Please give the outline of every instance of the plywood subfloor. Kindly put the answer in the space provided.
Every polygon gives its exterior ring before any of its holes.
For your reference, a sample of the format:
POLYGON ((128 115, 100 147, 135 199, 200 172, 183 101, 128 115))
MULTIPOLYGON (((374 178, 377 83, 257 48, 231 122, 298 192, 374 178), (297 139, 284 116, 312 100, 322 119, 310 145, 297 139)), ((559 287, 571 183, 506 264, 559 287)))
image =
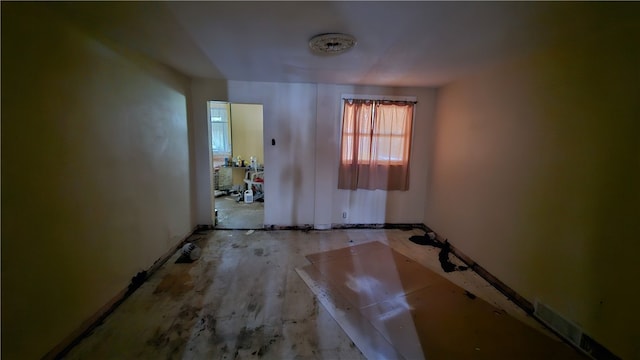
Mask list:
POLYGON ((503 310, 492 305, 410 258, 379 242, 370 242, 355 246, 313 254, 306 257, 312 264, 300 269, 299 273, 329 311, 361 350, 368 358, 445 359, 586 359, 586 357, 558 339, 548 335, 510 316, 503 310))

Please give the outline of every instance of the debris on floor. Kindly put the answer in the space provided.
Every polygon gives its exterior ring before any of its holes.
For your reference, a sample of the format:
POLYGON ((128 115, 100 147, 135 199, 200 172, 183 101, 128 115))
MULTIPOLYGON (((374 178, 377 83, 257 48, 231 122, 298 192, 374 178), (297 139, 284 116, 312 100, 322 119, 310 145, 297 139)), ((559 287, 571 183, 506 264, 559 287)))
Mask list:
POLYGON ((193 243, 186 243, 181 250, 181 254, 175 262, 176 263, 192 263, 200 257, 201 253, 201 249, 193 243))
POLYGON ((411 242, 421 245, 426 245, 436 247, 441 249, 438 257, 441 265, 442 269, 447 273, 455 271, 464 271, 468 269, 468 266, 464 266, 456 265, 451 262, 449 258, 449 254, 451 251, 451 247, 447 240, 443 243, 437 240, 434 232, 429 232, 422 236, 418 235, 411 236, 409 239, 411 242))
POLYGON ((440 248, 442 247, 442 243, 436 240, 435 233, 430 232, 426 234, 421 236, 419 235, 415 235, 410 237, 409 240, 419 245, 427 245, 436 247, 440 248), (433 234, 435 235, 430 235, 433 234))
POLYGON ((468 266, 464 266, 456 265, 451 262, 449 256, 450 251, 451 253, 451 248, 449 243, 445 239, 445 243, 442 246, 439 255, 439 259, 442 269, 447 273, 455 271, 464 271, 468 269, 468 266))

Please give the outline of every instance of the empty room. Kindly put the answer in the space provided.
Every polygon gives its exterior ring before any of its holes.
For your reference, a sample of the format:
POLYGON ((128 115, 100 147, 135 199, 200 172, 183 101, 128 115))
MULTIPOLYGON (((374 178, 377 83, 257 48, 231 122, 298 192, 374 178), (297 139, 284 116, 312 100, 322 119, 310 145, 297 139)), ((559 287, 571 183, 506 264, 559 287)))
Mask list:
POLYGON ((640 359, 637 252, 640 227, 640 2, 330 2, 215 2, 1 2, 2 281, 1 356, 10 359, 640 359))

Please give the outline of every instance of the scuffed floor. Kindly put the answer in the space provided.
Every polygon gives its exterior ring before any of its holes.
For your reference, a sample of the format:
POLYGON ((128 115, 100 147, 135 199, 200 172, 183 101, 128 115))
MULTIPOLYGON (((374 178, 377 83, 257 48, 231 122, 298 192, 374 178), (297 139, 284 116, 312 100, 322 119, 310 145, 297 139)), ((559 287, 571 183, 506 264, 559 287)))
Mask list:
POLYGON ((542 327, 472 271, 444 273, 440 266, 437 249, 412 243, 407 239, 413 235, 423 235, 422 231, 356 229, 324 231, 259 231, 215 230, 197 237, 196 244, 202 248, 201 258, 193 263, 174 263, 179 254, 173 256, 99 326, 66 355, 66 359, 248 359, 256 358, 277 359, 363 359, 363 355, 328 312, 318 302, 295 269, 309 265, 305 255, 375 241, 380 241, 536 329, 549 334, 542 327))
POLYGON ((259 201, 255 201, 251 203, 237 202, 235 196, 223 196, 215 198, 215 207, 218 211, 218 218, 217 229, 264 229, 264 202, 259 201))

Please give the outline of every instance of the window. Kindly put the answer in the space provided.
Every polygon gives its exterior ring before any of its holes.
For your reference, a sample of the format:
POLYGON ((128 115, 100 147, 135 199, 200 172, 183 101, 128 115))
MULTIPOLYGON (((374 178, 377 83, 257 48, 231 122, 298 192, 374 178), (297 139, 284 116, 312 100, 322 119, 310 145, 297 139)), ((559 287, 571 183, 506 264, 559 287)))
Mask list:
POLYGON ((210 102, 209 109, 211 136, 211 147, 214 167, 224 165, 225 162, 224 158, 231 158, 231 140, 229 114, 229 105, 225 103, 210 102))
POLYGON ((400 190, 406 191, 409 187, 409 160, 414 107, 414 102, 377 100, 350 100, 344 100, 341 154, 339 174, 339 188, 354 190, 358 188, 365 189, 400 190))
POLYGON ((231 153, 231 147, 230 138, 229 123, 225 109, 211 109, 211 120, 212 142, 212 151, 215 153, 231 153))

